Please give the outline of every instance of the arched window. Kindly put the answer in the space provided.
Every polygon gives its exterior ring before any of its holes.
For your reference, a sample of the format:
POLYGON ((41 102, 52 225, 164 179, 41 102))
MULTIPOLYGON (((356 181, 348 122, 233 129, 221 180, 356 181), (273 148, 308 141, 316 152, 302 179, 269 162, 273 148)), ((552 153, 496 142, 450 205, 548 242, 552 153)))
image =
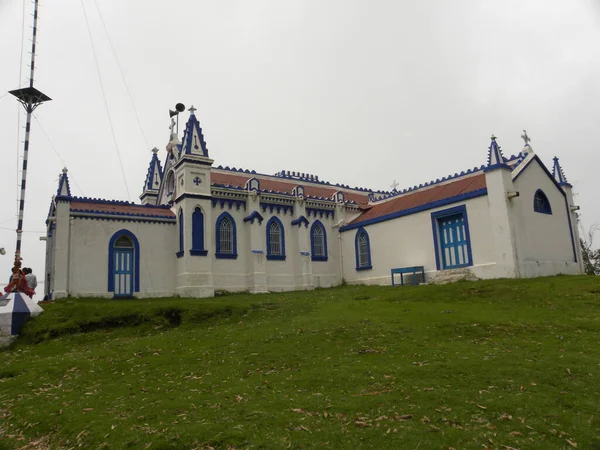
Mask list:
POLYGON ((204 216, 201 208, 197 206, 192 214, 192 247, 190 251, 190 255, 201 256, 206 256, 208 252, 204 247, 204 216))
POLYGON ((232 216, 228 212, 223 212, 217 219, 215 228, 216 232, 215 234, 216 238, 216 252, 215 254, 216 258, 225 259, 237 259, 237 246, 236 225, 232 216))
POLYGON ((355 239, 356 270, 366 270, 372 268, 371 262, 370 243, 368 234, 365 229, 361 227, 358 230, 355 239))
POLYGON ((312 223, 310 234, 311 242, 311 257, 313 261, 327 261, 328 257, 327 244, 327 240, 325 228, 323 224, 318 220, 317 220, 312 223))
POLYGON ((175 190, 175 181, 174 172, 170 171, 167 178, 166 188, 167 192, 167 196, 169 197, 173 195, 175 190))
POLYGON ((544 192, 539 188, 534 195, 534 211, 539 213, 548 214, 552 214, 550 203, 547 197, 544 192))
POLYGON ((140 250, 139 243, 135 235, 128 230, 122 229, 114 234, 109 241, 108 256, 108 292, 113 292, 115 297, 132 297, 134 292, 139 292, 140 288, 139 273, 140 250))
POLYGON ((267 259, 272 260, 285 260, 285 240, 283 224, 281 222, 277 217, 272 217, 267 224, 266 230, 267 248, 267 259))
POLYGON ((179 212, 178 216, 179 236, 179 251, 175 254, 178 258, 182 257, 184 254, 184 217, 183 210, 180 209, 179 212))

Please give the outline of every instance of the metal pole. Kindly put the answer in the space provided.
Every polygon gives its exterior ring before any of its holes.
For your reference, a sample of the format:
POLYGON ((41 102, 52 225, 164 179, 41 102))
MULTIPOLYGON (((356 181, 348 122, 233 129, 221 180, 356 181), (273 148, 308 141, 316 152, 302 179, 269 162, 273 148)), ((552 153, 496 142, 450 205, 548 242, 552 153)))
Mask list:
POLYGON ((44 101, 42 94, 33 87, 34 80, 37 31, 38 7, 39 0, 34 0, 33 25, 33 34, 31 50, 30 75, 29 89, 20 90, 20 94, 16 95, 19 100, 25 108, 27 114, 23 156, 21 186, 19 202, 16 248, 15 255, 15 261, 13 271, 13 280, 16 281, 13 286, 15 291, 19 283, 19 270, 21 267, 21 250, 23 227, 26 186, 28 162, 28 156, 30 140, 31 120, 32 114, 35 108, 44 101))

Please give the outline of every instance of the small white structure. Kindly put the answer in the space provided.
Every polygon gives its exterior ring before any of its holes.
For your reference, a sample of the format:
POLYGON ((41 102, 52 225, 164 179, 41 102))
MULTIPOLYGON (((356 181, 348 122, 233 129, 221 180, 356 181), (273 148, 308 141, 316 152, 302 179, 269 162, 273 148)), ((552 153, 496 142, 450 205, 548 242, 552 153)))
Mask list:
POLYGON ((18 335, 25 324, 30 317, 35 317, 43 312, 42 308, 26 294, 21 292, 11 292, 0 297, 0 335, 4 335, 13 336, 18 335))
POLYGON ((47 218, 46 294, 55 299, 72 296, 129 297, 181 296, 210 297, 218 290, 260 292, 312 289, 348 283, 391 284, 390 269, 424 265, 427 280, 444 280, 458 277, 501 278, 583 273, 572 191, 555 157, 552 174, 533 151, 525 134, 525 147, 516 155, 506 159, 493 136, 487 164, 407 189, 384 192, 324 182, 310 174, 282 171, 272 176, 230 167, 213 167, 199 122, 192 107, 181 142, 173 129, 163 162, 154 148, 139 204, 119 201, 72 197, 65 168, 47 218))

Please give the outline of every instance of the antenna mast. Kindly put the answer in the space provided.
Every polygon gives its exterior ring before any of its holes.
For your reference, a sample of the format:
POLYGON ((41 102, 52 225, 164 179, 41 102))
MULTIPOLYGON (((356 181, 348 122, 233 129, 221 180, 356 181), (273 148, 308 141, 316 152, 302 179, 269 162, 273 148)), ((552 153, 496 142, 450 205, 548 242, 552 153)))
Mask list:
POLYGON ((36 48, 37 31, 38 9, 39 0, 34 0, 33 25, 33 33, 31 51, 30 74, 29 86, 24 88, 17 89, 10 92, 22 105, 25 109, 27 114, 23 155, 22 176, 19 206, 15 259, 13 271, 13 291, 17 291, 17 287, 21 285, 20 281, 21 255, 21 249, 26 186, 28 155, 30 138, 31 120, 32 113, 38 106, 47 101, 52 99, 41 92, 34 87, 34 79, 36 48))

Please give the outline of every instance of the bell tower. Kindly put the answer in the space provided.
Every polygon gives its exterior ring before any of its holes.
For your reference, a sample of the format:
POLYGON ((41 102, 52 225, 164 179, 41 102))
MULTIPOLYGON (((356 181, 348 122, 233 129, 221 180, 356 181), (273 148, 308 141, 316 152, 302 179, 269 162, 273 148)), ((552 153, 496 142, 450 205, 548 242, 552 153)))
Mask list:
POLYGON ((212 234, 213 227, 211 185, 211 170, 213 162, 209 157, 201 126, 195 114, 196 108, 189 108, 190 115, 185 127, 181 145, 176 147, 177 152, 173 166, 175 193, 172 203, 172 208, 177 218, 178 232, 176 274, 176 293, 183 297, 214 297, 214 290, 212 272, 212 261, 214 252, 212 234))

